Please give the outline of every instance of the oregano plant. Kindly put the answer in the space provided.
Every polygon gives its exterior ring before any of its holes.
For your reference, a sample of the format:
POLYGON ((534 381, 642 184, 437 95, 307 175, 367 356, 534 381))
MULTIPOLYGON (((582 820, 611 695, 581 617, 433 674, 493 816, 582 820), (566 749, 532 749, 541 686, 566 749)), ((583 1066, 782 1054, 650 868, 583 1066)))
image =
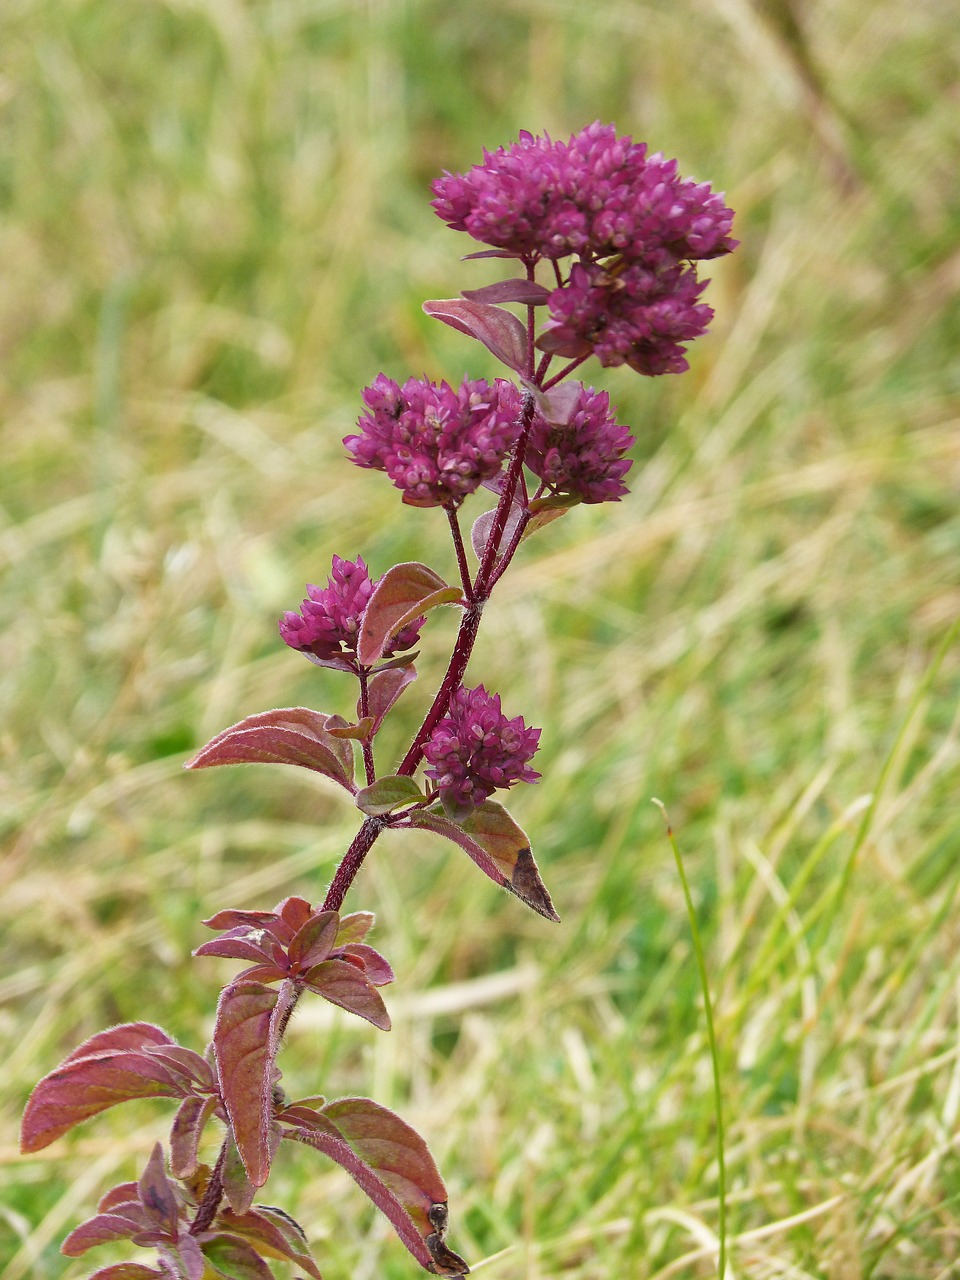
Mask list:
POLYGON ((697 263, 732 251, 732 212, 709 186, 679 177, 677 164, 597 122, 563 143, 525 133, 462 175, 446 173, 435 182, 433 208, 445 223, 488 247, 466 257, 503 259, 505 279, 454 298, 424 302, 424 311, 492 351, 510 376, 492 381, 465 378, 458 387, 412 377, 401 385, 381 373, 365 390, 357 430, 343 441, 353 464, 385 473, 409 507, 442 508, 452 540, 453 582, 426 563, 402 563, 373 578, 365 561, 334 557, 326 587, 309 586, 300 610, 285 613, 278 628, 285 643, 337 679, 356 683, 355 720, 300 706, 256 712, 218 734, 187 763, 188 770, 249 763, 310 769, 332 781, 359 813, 359 827, 320 903, 294 895, 265 910, 224 908, 203 923, 216 934, 193 953, 236 960, 243 966, 218 995, 213 1040, 202 1051, 182 1046, 149 1021, 115 1026, 88 1039, 35 1087, 23 1115, 22 1150, 34 1153, 95 1114, 133 1098, 168 1097, 175 1107, 167 1144, 157 1143, 139 1178, 106 1191, 95 1215, 71 1232, 61 1248, 70 1257, 109 1241, 127 1240, 153 1256, 99 1268, 95 1279, 267 1280, 278 1257, 312 1278, 321 1276, 302 1229, 285 1211, 256 1202, 286 1141, 299 1143, 341 1166, 389 1220, 416 1262, 431 1274, 460 1278, 469 1267, 447 1242, 447 1191, 425 1141, 402 1118, 370 1098, 287 1097, 279 1065, 285 1030, 299 1001, 317 996, 387 1032, 391 1018, 380 991, 395 980, 390 964, 368 941, 374 915, 342 907, 362 863, 384 830, 432 834, 453 843, 486 875, 550 921, 559 920, 524 832, 495 795, 540 778, 532 766, 541 735, 485 684, 464 682, 483 612, 525 540, 579 504, 621 500, 633 437, 617 420, 608 396, 572 376, 589 357, 651 376, 685 371, 684 343, 704 333, 712 317, 697 263), (416 645, 432 611, 442 605, 461 614, 453 651, 425 717, 399 762, 377 759, 378 734, 416 675, 416 645), (472 494, 488 500, 465 537, 461 513, 472 494), (211 1124, 219 1133, 219 1153, 211 1164, 201 1160, 202 1139, 211 1124))

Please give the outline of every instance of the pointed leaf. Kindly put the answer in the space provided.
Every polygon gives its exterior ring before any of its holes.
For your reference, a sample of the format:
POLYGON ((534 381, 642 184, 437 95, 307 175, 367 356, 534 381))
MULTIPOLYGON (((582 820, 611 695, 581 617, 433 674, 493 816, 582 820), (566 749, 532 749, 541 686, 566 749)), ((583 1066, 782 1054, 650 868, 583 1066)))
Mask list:
POLYGON ((304 1231, 296 1221, 282 1210, 266 1206, 258 1206, 255 1210, 240 1216, 227 1209, 218 1215, 217 1225, 222 1226, 232 1235, 242 1237, 252 1242, 262 1255, 284 1259, 294 1262, 316 1280, 323 1280, 311 1255, 304 1231))
POLYGON ((179 1179, 188 1178, 194 1174, 199 1164, 198 1152, 199 1144, 204 1128, 216 1109, 217 1099, 213 1095, 203 1098, 194 1096, 184 1100, 177 1111, 172 1127, 170 1139, 171 1172, 179 1179))
POLYGON ((379 729, 385 716, 400 696, 404 689, 418 677, 415 669, 411 664, 399 668, 381 669, 368 680, 367 701, 369 715, 372 719, 371 738, 379 729))
MULTIPOLYGON (((310 919, 313 913, 310 903, 307 899, 297 895, 292 895, 278 904, 276 911, 282 921, 291 930, 290 937, 310 919)), ((328 719, 340 721, 341 717, 331 717, 328 719)))
POLYGON ((156 1280, 159 1276, 160 1280, 164 1280, 162 1271, 139 1263, 125 1262, 117 1264, 112 1264, 99 1269, 90 1276, 87 1280, 156 1280))
MULTIPOLYGON (((156 1242, 161 1264, 161 1269, 164 1275, 177 1280, 205 1280, 208 1274, 206 1263, 196 1239, 184 1227, 176 1243, 156 1242)), ((136 1241, 147 1245, 147 1241, 136 1241)))
POLYGON ((523 373, 526 369, 526 332, 524 326, 517 317, 497 306, 482 302, 475 302, 464 299, 444 299, 423 302, 423 310, 429 315, 481 342, 500 360, 515 372, 523 373))
POLYGON ((538 531, 562 516, 574 507, 580 504, 581 500, 577 495, 560 494, 533 500, 530 505, 531 515, 521 537, 521 543, 538 531))
MULTIPOLYGON (((471 543, 478 561, 482 562, 496 518, 496 507, 480 514, 474 522, 471 531, 471 543)), ((524 508, 514 500, 507 515, 501 546, 508 545, 523 514, 524 508)))
POLYGON ((336 947, 342 947, 361 942, 375 923, 376 916, 371 912, 359 911, 342 916, 336 940, 336 947))
POLYGON ((374 729, 374 721, 370 715, 353 724, 346 723, 342 726, 328 727, 328 733, 337 738, 356 740, 363 742, 369 739, 374 729))
POLYGON ((97 1207, 99 1212, 121 1211, 117 1206, 133 1204, 139 1208, 138 1189, 138 1182, 126 1182, 113 1187, 100 1198, 97 1207))
POLYGON ((220 1235, 203 1242, 200 1248, 209 1265, 219 1274, 231 1280, 274 1280, 274 1274, 267 1264, 247 1241, 238 1236, 220 1235))
POLYGON ((425 800, 424 795, 420 787, 413 778, 405 775, 385 775, 357 793, 356 800, 357 807, 370 816, 379 816, 390 812, 405 805, 425 800))
POLYGON ((133 1050, 155 1046, 176 1044, 174 1040, 164 1031, 153 1024, 142 1022, 121 1024, 97 1033, 79 1046, 66 1057, 62 1065, 80 1058, 93 1056, 111 1050, 133 1050))
POLYGON ((181 1077, 174 1077, 169 1069, 146 1053, 136 1051, 115 1050, 82 1057, 72 1056, 37 1084, 27 1102, 21 1126, 21 1150, 26 1154, 41 1150, 73 1127, 90 1117, 127 1100, 150 1097, 180 1097, 186 1092, 181 1077))
POLYGON ((327 1155, 346 1170, 375 1205, 390 1221, 401 1241, 422 1267, 430 1272, 448 1276, 461 1276, 467 1272, 466 1264, 459 1270, 439 1269, 423 1234, 402 1202, 369 1165, 358 1156, 333 1124, 317 1115, 310 1127, 302 1126, 288 1132, 285 1136, 302 1142, 327 1155))
POLYGON ((511 891, 535 911, 554 922, 560 921, 541 879, 526 836, 502 806, 487 800, 459 823, 437 813, 421 810, 412 811, 408 818, 412 827, 432 830, 459 845, 488 877, 511 891))
POLYGON ((461 256, 461 261, 496 258, 507 259, 516 259, 521 257, 521 255, 513 251, 501 248, 494 248, 475 252, 461 256))
POLYGON ((567 426, 581 394, 584 390, 584 384, 580 382, 563 382, 545 392, 525 377, 522 381, 524 388, 534 396, 538 412, 545 421, 556 426, 567 426))
POLYGON ((173 1186, 166 1174, 161 1144, 156 1143, 138 1184, 138 1190, 140 1201, 151 1220, 162 1233, 171 1239, 176 1239, 179 1218, 178 1203, 173 1186))
POLYGON ((295 935, 288 948, 289 961, 303 969, 319 963, 328 956, 335 946, 339 928, 339 914, 335 911, 321 911, 308 919, 295 935))
POLYGON ((376 986, 387 985, 395 981, 395 976, 391 967, 384 957, 373 948, 366 944, 351 944, 345 948, 344 958, 358 960, 368 980, 376 986))
POLYGON ((357 654, 360 663, 370 668, 378 661, 393 636, 429 609, 442 604, 461 600, 460 588, 448 586, 430 567, 417 562, 408 562, 391 567, 383 576, 374 590, 365 608, 358 633, 357 654))
POLYGON ((110 1242, 122 1239, 130 1239, 143 1230, 143 1225, 121 1215, 106 1213, 101 1213, 84 1222, 70 1232, 59 1248, 66 1257, 78 1257, 91 1248, 110 1242))
POLYGON ((195 1084, 202 1089, 214 1088, 215 1082, 213 1072, 202 1056, 191 1050, 174 1044, 174 1045, 151 1047, 147 1051, 151 1057, 161 1062, 172 1071, 177 1072, 183 1076, 187 1085, 195 1084))
POLYGON ((326 730, 327 716, 302 707, 278 709, 250 716, 216 735, 184 767, 194 769, 241 763, 274 763, 300 766, 322 774, 350 791, 354 791, 352 751, 349 744, 331 736, 326 730))
POLYGON ((447 1276, 462 1276, 469 1270, 465 1262, 443 1244, 447 1222, 447 1192, 423 1138, 395 1113, 366 1098, 345 1098, 330 1104, 317 1116, 309 1136, 295 1135, 324 1151, 345 1168, 393 1224, 405 1245, 428 1271, 447 1276))
MULTIPOLYGON (((226 936, 211 940, 194 949, 192 954, 197 957, 212 957, 236 959, 250 961, 259 964, 273 964, 272 951, 262 944, 255 941, 249 935, 245 937, 232 937, 226 936)), ((282 975, 278 969, 278 977, 282 975)))
POLYGON ((227 1149, 223 1172, 224 1195, 231 1208, 238 1213, 243 1213, 249 1210, 257 1191, 248 1177, 234 1139, 228 1130, 227 1140, 227 1149))
POLYGON ((308 988, 334 1004, 369 1021, 380 1029, 386 1031, 391 1028, 391 1021, 381 996, 374 986, 356 966, 344 960, 326 960, 307 971, 303 976, 303 981, 308 988))
POLYGON ((240 1155, 251 1183, 256 1187, 262 1186, 268 1176, 270 1163, 269 1140, 272 1111, 272 1070, 278 1046, 277 1026, 294 1001, 295 989, 288 980, 277 989, 253 982, 240 981, 224 988, 218 1006, 214 1037, 222 1096, 240 1155))
POLYGON ((526 305, 543 305, 547 303, 551 291, 539 283, 522 278, 514 278, 496 282, 478 289, 462 290, 462 296, 471 301, 484 303, 501 304, 514 302, 526 305))
POLYGON ((243 928, 251 930, 263 929, 273 934, 278 923, 276 911, 247 911, 236 909, 225 909, 202 921, 204 926, 216 930, 229 930, 243 928))

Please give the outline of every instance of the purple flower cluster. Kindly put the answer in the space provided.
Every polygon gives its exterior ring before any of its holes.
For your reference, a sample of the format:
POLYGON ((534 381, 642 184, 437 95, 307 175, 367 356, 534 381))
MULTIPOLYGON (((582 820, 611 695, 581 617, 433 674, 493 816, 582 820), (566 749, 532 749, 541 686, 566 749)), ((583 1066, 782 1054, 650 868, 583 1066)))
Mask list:
POLYGON ((578 261, 548 299, 549 317, 537 346, 546 353, 579 359, 594 353, 603 365, 626 364, 646 376, 682 372, 688 367, 682 344, 704 333, 714 313, 698 299, 704 287, 693 263, 728 253, 739 243, 729 237, 734 213, 708 185, 679 177, 676 161, 647 153, 646 145, 617 137, 615 127, 596 122, 562 143, 522 132, 517 143, 485 154, 483 162, 462 175, 446 173, 434 183, 434 209, 449 226, 530 263, 575 255, 578 261))
MULTIPOLYGON (((333 556, 332 573, 325 588, 307 584, 308 598, 303 600, 300 612, 286 611, 279 623, 280 634, 286 644, 325 665, 350 668, 355 659, 358 632, 365 609, 377 584, 370 579, 367 567, 361 556, 354 562, 333 556)), ((386 658, 410 648, 418 641, 420 628, 424 621, 423 617, 401 630, 392 640, 382 656, 386 658)))
POLYGON ((550 316, 536 345, 546 352, 572 358, 594 354, 605 367, 626 364, 641 374, 652 375, 683 372, 689 367, 681 344, 703 334, 714 316, 711 306, 697 302, 708 281, 699 281, 695 267, 681 265, 667 252, 658 252, 639 262, 627 264, 621 259, 612 270, 598 263, 573 266, 568 284, 553 291, 549 298, 550 316))
POLYGON ((707 184, 679 178, 675 160, 667 160, 659 153, 648 157, 646 145, 617 137, 615 127, 596 122, 571 137, 567 144, 521 131, 517 144, 484 153, 483 163, 463 175, 446 173, 433 184, 435 212, 453 229, 465 231, 477 240, 521 257, 559 259, 574 253, 588 260, 618 254, 634 260, 658 249, 668 249, 678 259, 707 259, 730 251, 736 244, 730 238, 733 213, 707 184))
POLYGON ((456 506, 482 483, 497 474, 517 436, 522 405, 520 392, 512 383, 498 379, 492 385, 483 380, 465 380, 456 391, 444 381, 438 385, 423 379, 409 379, 402 387, 381 373, 362 394, 367 410, 358 420, 359 433, 343 440, 356 465, 385 471, 396 487, 403 491, 403 502, 416 506, 456 506))
POLYGON ((568 421, 565 425, 553 425, 538 414, 534 419, 525 456, 526 465, 557 494, 573 495, 588 504, 618 500, 629 491, 621 481, 633 463, 622 456, 635 442, 628 429, 617 422, 607 393, 581 386, 568 421))
POLYGON ((447 716, 436 726, 423 751, 430 765, 424 772, 438 783, 441 798, 447 810, 462 813, 486 800, 495 789, 507 789, 519 781, 534 782, 541 776, 527 765, 538 748, 540 730, 527 727, 520 715, 510 720, 502 714, 499 695, 491 694, 482 685, 471 690, 461 686, 452 697, 447 716))

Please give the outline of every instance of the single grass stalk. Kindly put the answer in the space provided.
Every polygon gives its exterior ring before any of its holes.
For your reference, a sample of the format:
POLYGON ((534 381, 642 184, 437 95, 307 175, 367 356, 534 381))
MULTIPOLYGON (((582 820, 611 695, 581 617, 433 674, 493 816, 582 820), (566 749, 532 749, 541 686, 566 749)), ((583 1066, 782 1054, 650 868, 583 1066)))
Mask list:
POLYGON ((720 1067, 704 950, 684 864, 665 806, 659 799, 653 798, 653 802, 662 814, 673 853, 684 896, 704 1001, 704 1010, 712 1068, 717 1131, 718 1193, 718 1230, 719 1248, 717 1273, 720 1280, 726 1280, 727 1226, 726 1195, 725 1142, 720 1067))

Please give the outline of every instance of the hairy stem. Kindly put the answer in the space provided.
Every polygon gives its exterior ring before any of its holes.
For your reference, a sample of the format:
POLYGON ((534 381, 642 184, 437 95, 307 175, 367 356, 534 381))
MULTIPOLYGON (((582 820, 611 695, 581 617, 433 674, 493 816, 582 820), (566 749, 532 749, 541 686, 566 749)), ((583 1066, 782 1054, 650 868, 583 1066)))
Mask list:
POLYGON ((465 600, 469 603, 473 600, 473 589, 462 534, 460 527, 457 508, 450 506, 444 508, 448 519, 456 555, 465 600))
POLYGON ((482 612, 482 603, 476 600, 464 611, 453 652, 446 673, 432 705, 397 771, 401 775, 412 775, 421 760, 423 747, 433 730, 446 713, 451 697, 462 682, 478 631, 482 612))
POLYGON ((348 891, 359 870, 366 855, 387 824, 381 817, 368 817, 363 823, 337 869, 320 910, 339 910, 348 891))
POLYGON ((225 1138, 223 1142, 209 1182, 189 1230, 190 1234, 195 1236, 206 1230, 213 1221, 223 1197, 223 1172, 226 1160, 229 1138, 225 1138))
MULTIPOLYGON (((372 741, 366 738, 362 743, 362 752, 366 781, 368 786, 374 782, 376 775, 372 741)), ((360 719, 365 718, 369 713, 368 686, 368 669, 360 665, 358 673, 360 692, 360 719)))

